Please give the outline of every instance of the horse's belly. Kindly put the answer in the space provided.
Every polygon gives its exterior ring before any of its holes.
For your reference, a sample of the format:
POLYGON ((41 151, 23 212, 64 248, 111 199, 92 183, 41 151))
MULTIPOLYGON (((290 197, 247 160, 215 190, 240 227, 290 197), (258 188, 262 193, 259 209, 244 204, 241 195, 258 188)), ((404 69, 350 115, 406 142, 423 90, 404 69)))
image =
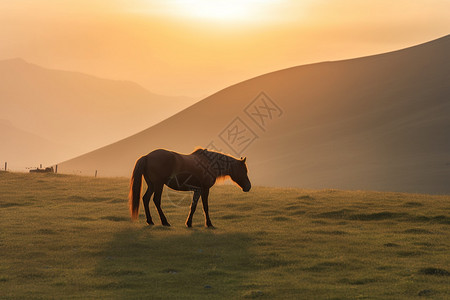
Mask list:
POLYGON ((184 173, 180 173, 169 178, 169 179, 166 183, 167 186, 175 190, 184 191, 192 191, 199 190, 201 186, 200 182, 193 174, 186 172, 184 173))

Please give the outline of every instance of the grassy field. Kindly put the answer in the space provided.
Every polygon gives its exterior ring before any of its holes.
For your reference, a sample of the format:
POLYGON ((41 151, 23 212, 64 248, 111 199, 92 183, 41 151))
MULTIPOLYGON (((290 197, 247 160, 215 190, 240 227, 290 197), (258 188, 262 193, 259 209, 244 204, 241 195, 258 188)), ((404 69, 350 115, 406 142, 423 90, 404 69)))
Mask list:
MULTIPOLYGON (((205 229, 200 202, 191 230, 184 227, 188 211, 189 193, 164 192, 163 208, 172 227, 146 226, 141 205, 139 222, 131 222, 127 204, 128 180, 78 177, 49 174, 18 174, 2 172, 0 177, 0 298, 11 299, 38 298, 200 299, 223 298, 334 299, 450 299, 450 196, 438 196, 354 191, 285 189, 254 187, 250 193, 243 193, 236 186, 225 185, 214 187, 210 196, 210 213, 215 229, 205 229)), ((151 210, 154 221, 159 220, 153 205, 151 210)))

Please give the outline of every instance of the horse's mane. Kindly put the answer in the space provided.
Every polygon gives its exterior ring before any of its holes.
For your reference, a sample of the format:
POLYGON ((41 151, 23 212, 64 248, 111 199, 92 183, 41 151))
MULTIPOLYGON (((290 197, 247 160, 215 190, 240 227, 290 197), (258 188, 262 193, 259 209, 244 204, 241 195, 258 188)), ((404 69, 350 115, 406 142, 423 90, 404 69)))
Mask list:
POLYGON ((223 170, 216 174, 216 178, 220 183, 229 177, 228 175, 224 175, 222 172, 226 170, 229 171, 232 163, 239 161, 235 157, 221 152, 210 150, 203 148, 199 147, 194 150, 191 155, 195 155, 204 158, 208 160, 210 164, 215 165, 220 165, 219 170, 221 169, 223 170))
POLYGON ((199 147, 198 147, 190 154, 197 155, 203 155, 210 159, 219 159, 217 158, 224 160, 222 159, 227 159, 239 160, 231 155, 227 154, 217 151, 213 150, 209 150, 205 148, 199 147))

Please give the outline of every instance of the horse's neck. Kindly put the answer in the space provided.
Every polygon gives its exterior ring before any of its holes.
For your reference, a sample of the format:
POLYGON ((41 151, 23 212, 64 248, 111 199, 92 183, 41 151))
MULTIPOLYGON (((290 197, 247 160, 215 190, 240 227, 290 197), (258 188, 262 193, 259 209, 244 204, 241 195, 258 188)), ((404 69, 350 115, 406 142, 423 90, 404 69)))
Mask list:
POLYGON ((219 153, 213 152, 204 153, 206 154, 210 162, 210 164, 213 170, 215 170, 216 176, 217 177, 227 176, 231 175, 231 165, 234 160, 235 162, 235 159, 229 156, 219 153))
POLYGON ((220 175, 219 173, 218 176, 227 176, 231 175, 231 165, 232 163, 235 159, 231 157, 225 155, 219 154, 220 160, 219 158, 219 163, 223 164, 222 165, 222 170, 223 170, 220 175))

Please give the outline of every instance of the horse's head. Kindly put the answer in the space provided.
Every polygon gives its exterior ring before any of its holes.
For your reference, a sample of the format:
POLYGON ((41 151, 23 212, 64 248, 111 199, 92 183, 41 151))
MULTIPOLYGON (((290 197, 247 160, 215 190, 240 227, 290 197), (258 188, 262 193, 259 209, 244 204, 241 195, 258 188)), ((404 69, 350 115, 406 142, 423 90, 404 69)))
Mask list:
POLYGON ((244 192, 248 192, 251 188, 251 184, 247 174, 246 158, 244 157, 231 164, 231 172, 230 176, 232 180, 240 186, 244 192))

